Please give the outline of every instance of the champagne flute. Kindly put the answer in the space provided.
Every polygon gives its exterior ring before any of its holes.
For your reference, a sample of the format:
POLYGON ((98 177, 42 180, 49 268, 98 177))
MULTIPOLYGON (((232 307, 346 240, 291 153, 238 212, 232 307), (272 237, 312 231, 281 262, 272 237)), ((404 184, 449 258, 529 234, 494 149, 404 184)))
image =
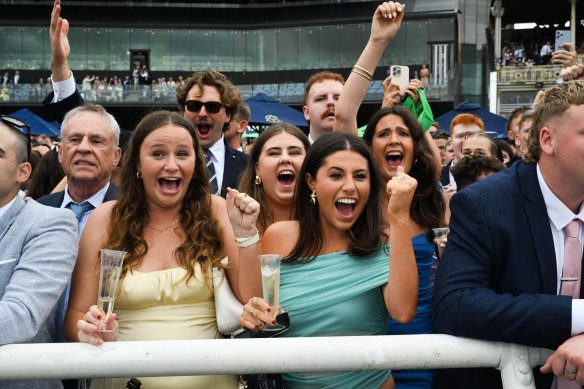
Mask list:
POLYGON ((439 260, 442 256, 442 253, 446 244, 447 240, 447 235, 449 232, 449 228, 447 227, 443 227, 441 228, 433 228, 434 233, 439 254, 439 260))
POLYGON ((97 330, 100 332, 114 332, 111 330, 107 329, 107 321, 113 310, 115 296, 124 257, 127 252, 113 250, 101 249, 101 258, 100 275, 98 295, 97 307, 106 314, 102 321, 104 325, 103 329, 97 330))
MULTIPOLYGON (((271 306, 271 312, 267 314, 276 319, 279 300, 280 272, 280 263, 282 259, 282 256, 277 254, 264 254, 258 256, 261 264, 261 268, 263 292, 263 298, 271 306)), ((276 324, 264 324, 260 329, 263 331, 278 331, 286 328, 277 322, 276 324)))

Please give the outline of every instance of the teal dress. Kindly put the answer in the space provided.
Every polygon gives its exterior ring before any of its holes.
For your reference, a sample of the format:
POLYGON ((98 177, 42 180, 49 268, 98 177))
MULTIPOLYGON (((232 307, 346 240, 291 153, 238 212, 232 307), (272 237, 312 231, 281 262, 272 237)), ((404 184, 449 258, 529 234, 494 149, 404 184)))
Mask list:
MULTIPOLYGON (((319 256, 307 264, 282 264, 280 284, 280 305, 290 313, 291 326, 289 331, 281 335, 288 337, 385 335, 389 315, 379 286, 388 283, 389 261, 389 245, 366 257, 353 257, 345 252, 332 253, 319 256)), ((391 371, 379 371, 332 372, 320 373, 291 373, 283 374, 285 389, 306 388, 377 388, 387 380, 391 371)))

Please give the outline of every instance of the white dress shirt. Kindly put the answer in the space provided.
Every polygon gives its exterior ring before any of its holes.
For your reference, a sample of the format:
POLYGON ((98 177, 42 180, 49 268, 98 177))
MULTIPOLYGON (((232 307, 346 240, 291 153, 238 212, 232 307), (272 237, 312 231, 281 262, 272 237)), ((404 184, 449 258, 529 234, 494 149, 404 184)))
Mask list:
POLYGON ((222 187, 222 184, 225 166, 225 150, 224 135, 214 144, 208 149, 211 153, 211 161, 213 162, 216 174, 218 189, 220 191, 222 187))

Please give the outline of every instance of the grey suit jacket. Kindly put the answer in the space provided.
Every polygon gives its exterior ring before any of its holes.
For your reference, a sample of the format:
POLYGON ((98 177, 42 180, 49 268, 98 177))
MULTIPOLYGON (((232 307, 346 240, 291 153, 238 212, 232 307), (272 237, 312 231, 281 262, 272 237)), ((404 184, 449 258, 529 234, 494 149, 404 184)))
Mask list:
MULTIPOLYGON (((71 276, 77 255, 77 223, 73 213, 65 209, 53 208, 41 205, 33 200, 23 200, 17 197, 15 202, 0 219, 0 345, 19 343, 51 343, 54 330, 54 316, 56 305, 71 276)), ((60 388, 62 384, 58 381, 14 381, 0 383, 0 388, 60 388)))

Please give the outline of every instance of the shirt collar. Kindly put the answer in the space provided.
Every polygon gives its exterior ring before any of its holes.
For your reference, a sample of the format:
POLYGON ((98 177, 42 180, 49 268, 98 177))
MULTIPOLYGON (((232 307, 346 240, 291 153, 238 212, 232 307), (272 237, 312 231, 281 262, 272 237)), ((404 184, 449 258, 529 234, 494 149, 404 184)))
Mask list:
MULTIPOLYGON (((103 203, 104 198, 106 193, 112 181, 108 181, 106 185, 92 196, 83 202, 88 202, 96 208, 103 203)), ((66 207, 70 202, 75 202, 69 194, 68 191, 68 185, 66 185, 64 192, 64 198, 60 208, 66 207)))
POLYGON ((552 192, 545 181, 540 169, 539 163, 538 162, 536 168, 538 181, 546 206, 549 219, 556 229, 560 231, 572 221, 576 218, 582 220, 584 223, 584 201, 581 205, 578 214, 576 215, 552 192))
POLYGON ((211 152, 212 156, 217 162, 219 161, 223 161, 225 156, 225 151, 224 136, 222 135, 220 139, 208 149, 211 152))

